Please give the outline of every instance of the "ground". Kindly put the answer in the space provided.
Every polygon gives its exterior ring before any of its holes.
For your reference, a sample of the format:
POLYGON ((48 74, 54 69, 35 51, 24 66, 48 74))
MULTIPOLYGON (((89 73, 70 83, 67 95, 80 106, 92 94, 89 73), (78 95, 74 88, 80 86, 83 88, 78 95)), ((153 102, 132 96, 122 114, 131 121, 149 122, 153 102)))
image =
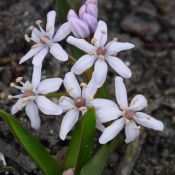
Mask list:
MULTIPOLYGON (((141 93, 147 97, 149 104, 147 112, 164 122, 165 128, 164 132, 158 132, 151 130, 145 129, 141 138, 136 142, 126 146, 125 144, 110 157, 108 165, 103 174, 108 175, 114 174, 119 175, 175 175, 175 134, 174 130, 175 124, 175 71, 174 67, 175 63, 175 0, 111 0, 107 2, 104 0, 100 0, 100 11, 99 18, 108 22, 110 38, 116 37, 121 41, 128 41, 137 45, 132 51, 120 53, 119 57, 126 61, 132 70, 133 74, 132 78, 126 81, 126 84, 130 99, 136 94, 141 93), (132 153, 128 154, 129 150, 134 150, 132 153)), ((17 64, 22 55, 29 49, 29 45, 23 39, 24 34, 28 32, 27 27, 33 24, 34 20, 41 19, 45 20, 46 13, 55 7, 55 0, 50 0, 46 1, 42 0, 35 1, 16 0, 0 1, 0 107, 8 112, 14 102, 7 100, 7 95, 18 93, 9 87, 10 82, 14 81, 17 76, 22 76, 26 79, 30 79, 32 70, 32 66, 30 61, 21 66, 17 64)), ((7 164, 10 168, 11 174, 34 175, 40 175, 41 173, 33 162, 26 154, 19 145, 4 122, 0 120, 0 151, 4 154, 7 164)), ((42 126, 40 130, 36 131, 30 128, 30 123, 24 112, 20 112, 15 117, 36 136, 37 136, 42 143, 56 158, 62 162, 67 148, 68 142, 61 142, 58 137, 59 128, 62 117, 50 117, 42 115, 42 126)), ((72 64, 63 65, 49 56, 44 65, 44 69, 42 73, 43 79, 47 77, 62 77, 70 68, 72 64)), ((108 84, 113 87, 114 73, 111 69, 108 84)), ((0 170, 0 174, 5 174, 4 170, 0 170)), ((110 92, 113 93, 112 87, 110 92)))

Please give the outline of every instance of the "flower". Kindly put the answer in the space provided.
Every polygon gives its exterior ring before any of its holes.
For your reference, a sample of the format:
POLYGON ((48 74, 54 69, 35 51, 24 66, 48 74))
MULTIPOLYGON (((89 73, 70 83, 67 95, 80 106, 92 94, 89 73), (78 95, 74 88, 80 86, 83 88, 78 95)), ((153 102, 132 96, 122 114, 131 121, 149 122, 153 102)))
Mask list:
MULTIPOLYGON (((60 138, 64 141, 66 137, 69 132, 73 127, 78 120, 81 111, 82 115, 86 112, 88 108, 92 106, 91 104, 91 100, 92 100, 97 89, 91 84, 85 85, 87 84, 83 83, 80 85, 83 87, 82 91, 77 80, 75 76, 72 72, 68 72, 65 76, 63 83, 67 91, 72 98, 71 98, 64 96, 60 98, 60 100, 59 104, 62 108, 64 112, 68 112, 65 115, 61 124, 60 133, 60 138)), ((99 130, 103 130, 104 129, 103 125, 97 122, 97 125, 96 125, 99 130)))
POLYGON ((40 20, 36 21, 36 25, 39 27, 37 28, 33 26, 32 26, 29 28, 33 31, 32 32, 30 39, 26 33, 25 38, 27 42, 33 41, 35 43, 27 54, 21 58, 20 63, 21 64, 28 60, 29 59, 34 56, 33 60, 33 64, 36 65, 41 65, 43 60, 49 51, 56 59, 57 59, 61 61, 66 61, 68 60, 68 56, 64 49, 56 42, 59 42, 63 40, 63 39, 67 37, 67 35, 71 32, 70 27, 68 22, 67 22, 62 25, 61 26, 55 34, 55 24, 56 12, 53 10, 47 14, 47 19, 46 32, 41 26, 42 21, 40 20))
POLYGON ((87 53, 87 54, 81 57, 74 65, 71 70, 74 73, 78 75, 82 74, 84 72, 91 67, 95 63, 94 71, 92 76, 92 80, 96 83, 97 87, 101 87, 105 81, 106 80, 107 72, 108 68, 107 63, 121 76, 124 78, 130 78, 131 76, 131 72, 129 68, 117 57, 116 56, 119 51, 130 49, 134 47, 134 45, 129 43, 126 43, 118 42, 116 38, 115 37, 112 41, 107 44, 106 45, 107 37, 107 26, 105 22, 99 20, 98 25, 96 31, 93 38, 91 42, 91 44, 86 41, 83 39, 78 39, 74 37, 70 36, 67 38, 67 42, 77 47, 87 53))
POLYGON ((11 95, 8 96, 9 99, 16 98, 18 99, 15 105, 14 104, 11 110, 11 113, 14 114, 21 110, 25 107, 26 114, 27 114, 31 122, 31 126, 36 129, 39 129, 41 121, 40 121, 38 109, 42 112, 47 115, 59 115, 63 112, 61 106, 57 105, 44 96, 44 94, 48 94, 48 93, 57 91, 60 87, 62 83, 62 79, 60 78, 52 78, 41 81, 41 83, 39 79, 41 77, 36 74, 41 72, 40 71, 41 67, 34 67, 34 71, 32 80, 32 84, 28 81, 27 80, 24 84, 22 81, 23 77, 18 77, 16 80, 17 83, 21 84, 21 86, 16 85, 15 83, 10 83, 11 87, 14 87, 21 90, 21 94, 13 96, 11 95))
POLYGON ((147 101, 143 95, 136 95, 132 100, 129 106, 128 105, 127 95, 126 88, 121 77, 116 77, 115 82, 115 89, 116 97, 119 107, 114 102, 109 100, 107 102, 103 99, 93 102, 94 103, 98 104, 98 106, 97 115, 99 122, 103 123, 115 120, 111 125, 104 129, 103 133, 99 139, 100 144, 104 144, 112 140, 125 126, 125 133, 126 137, 125 142, 128 143, 132 141, 139 136, 140 132, 139 130, 141 126, 137 126, 137 124, 156 130, 161 131, 165 128, 162 122, 142 112, 139 111, 146 107, 147 107, 147 101))

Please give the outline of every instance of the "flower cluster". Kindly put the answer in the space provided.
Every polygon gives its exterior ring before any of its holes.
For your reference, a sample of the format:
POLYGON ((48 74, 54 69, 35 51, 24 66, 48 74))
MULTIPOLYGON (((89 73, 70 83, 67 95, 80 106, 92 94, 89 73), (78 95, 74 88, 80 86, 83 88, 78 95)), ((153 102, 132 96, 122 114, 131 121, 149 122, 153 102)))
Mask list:
POLYGON ((94 108, 96 111, 96 128, 100 130, 102 134, 98 141, 103 145, 111 140, 125 127, 126 143, 133 141, 140 133, 140 125, 156 130, 160 131, 164 129, 163 123, 148 115, 139 111, 147 107, 147 99, 141 94, 135 96, 129 105, 128 104, 126 88, 123 79, 131 78, 132 74, 131 71, 121 59, 117 57, 118 52, 130 49, 134 47, 133 44, 126 42, 119 42, 117 38, 115 38, 107 44, 107 36, 108 32, 106 23, 101 20, 97 22, 98 13, 97 2, 96 0, 87 0, 84 5, 80 8, 78 16, 74 10, 69 11, 67 18, 67 22, 61 25, 59 29, 55 32, 55 27, 56 11, 50 11, 47 15, 47 22, 45 31, 42 27, 40 20, 36 21, 36 26, 31 26, 31 38, 26 34, 24 39, 28 42, 34 42, 34 44, 28 53, 20 59, 20 65, 32 57, 33 59, 33 74, 32 81, 22 82, 22 77, 18 77, 15 83, 11 83, 11 86, 21 90, 21 94, 13 96, 9 95, 10 99, 14 98, 18 99, 16 103, 12 108, 11 112, 14 114, 25 107, 25 110, 31 122, 31 126, 37 130, 40 126, 40 119, 38 109, 43 113, 47 115, 60 115, 65 112, 65 114, 61 124, 60 137, 63 141, 82 115, 83 116, 89 108, 94 108), (67 61, 69 56, 59 43, 61 41, 66 38, 68 43, 85 52, 72 67, 70 72, 66 73, 64 79, 58 78, 52 78, 41 81, 41 73, 43 61, 49 51, 57 60, 63 61, 67 61), (112 68, 117 74, 115 81, 115 93, 117 103, 108 99, 94 98, 98 88, 102 87, 106 80, 108 71, 108 66, 112 68), (63 83, 68 95, 60 97, 58 105, 47 98, 47 94, 49 93, 58 91, 63 83), (94 67, 91 79, 87 84, 78 82, 75 75, 81 75, 94 65, 94 67), (91 35, 89 34, 94 34, 90 42, 85 39, 91 35), (72 33, 75 36, 67 36, 72 33), (107 123, 111 121, 111 125, 107 123), (18 82, 21 86, 17 85, 18 82))

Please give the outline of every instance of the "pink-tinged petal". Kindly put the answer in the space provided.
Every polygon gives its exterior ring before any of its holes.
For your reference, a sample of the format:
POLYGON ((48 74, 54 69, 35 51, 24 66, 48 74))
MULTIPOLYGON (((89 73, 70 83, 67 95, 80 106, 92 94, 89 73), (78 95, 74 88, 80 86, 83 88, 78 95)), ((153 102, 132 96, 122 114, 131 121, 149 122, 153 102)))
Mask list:
POLYGON ((142 112, 136 112, 134 118, 135 121, 139 124, 148 128, 154 129, 155 130, 160 131, 164 130, 164 124, 160 121, 142 112))
POLYGON ((28 115, 29 118, 31 122, 31 126, 35 129, 39 129, 40 127, 41 121, 39 115, 38 109, 35 103, 33 102, 29 102, 26 106, 25 110, 27 115, 28 115))
POLYGON ((40 43, 40 37, 42 33, 36 28, 35 27, 32 31, 31 37, 34 42, 39 43, 40 43))
POLYGON ((79 15, 80 19, 83 19, 83 16, 86 12, 86 5, 82 5, 79 10, 79 15))
POLYGON ((63 83, 67 91, 70 95, 70 96, 74 98, 81 97, 81 89, 77 80, 75 76, 72 72, 68 72, 68 74, 67 72, 63 81, 63 83))
POLYGON ((104 125, 102 124, 98 121, 96 123, 96 127, 99 131, 103 132, 105 129, 104 125))
POLYGON ((124 109, 128 108, 128 104, 127 93, 125 85, 122 78, 117 76, 115 79, 115 89, 116 99, 120 107, 120 108, 124 109))
POLYGON ((69 22, 65 22, 67 23, 62 24, 56 33, 53 39, 53 42, 57 42, 61 41, 67 37, 71 32, 71 30, 69 22))
POLYGON ((64 49, 57 43, 52 43, 50 47, 50 52, 57 60, 62 61, 67 61, 68 59, 68 55, 64 49))
POLYGON ((132 75, 131 70, 127 67, 125 63, 118 58, 113 56, 108 56, 106 59, 108 63, 114 70, 115 71, 121 76, 124 78, 130 78, 132 75))
POLYGON ((46 31, 50 37, 53 37, 54 33, 55 25, 56 12, 53 10, 51 11, 47 14, 47 18, 46 31))
POLYGON ((74 106, 74 102, 71 98, 67 97, 61 97, 59 101, 59 105, 63 110, 63 112, 65 112, 69 110, 74 106))
POLYGON ((105 144, 111 140, 118 135, 118 134, 123 128, 125 123, 124 118, 120 118, 122 119, 119 119, 112 123, 110 126, 106 128, 99 139, 99 141, 101 144, 105 144))
POLYGON ((112 55, 124 50, 126 50, 136 47, 132 44, 127 42, 125 43, 114 41, 110 41, 112 42, 109 42, 106 46, 107 51, 109 55, 112 55))
POLYGON ((139 111, 145 108, 146 106, 147 108, 147 101, 145 97, 143 95, 139 94, 140 95, 136 95, 132 100, 130 104, 129 108, 134 111, 139 111))
POLYGON ((49 79, 48 79, 41 81, 37 90, 37 93, 40 94, 45 94, 57 91, 57 89, 58 91, 61 85, 63 80, 60 78, 51 78, 49 79))
POLYGON ((18 99, 16 103, 12 106, 11 113, 13 115, 17 113, 18 111, 22 110, 22 108, 26 106, 27 102, 23 101, 22 99, 18 99))
POLYGON ((103 60, 97 60, 95 64, 94 71, 92 75, 92 78, 96 84, 97 88, 101 87, 104 83, 106 79, 108 68, 108 67, 105 61, 103 60))
POLYGON ((125 134, 126 136, 125 143, 129 143, 136 139, 139 135, 140 133, 140 129, 139 131, 138 127, 134 121, 129 121, 125 126, 125 134))
POLYGON ((82 39, 78 39, 72 36, 70 36, 67 38, 67 42, 72 45, 87 53, 94 54, 95 54, 95 49, 93 45, 89 44, 86 40, 82 39))
POLYGON ((47 54, 49 50, 49 49, 50 48, 47 47, 43 48, 40 52, 35 55, 32 62, 34 65, 34 66, 38 66, 42 65, 42 63, 47 54))
POLYGON ((41 73, 42 65, 38 65, 40 66, 33 66, 32 82, 32 86, 34 89, 38 89, 37 88, 40 82, 41 78, 41 73))
POLYGON ((44 96, 37 96, 36 100, 35 100, 37 105, 41 112, 42 112, 47 115, 59 115, 63 112, 60 106, 54 103, 44 96))
POLYGON ((32 48, 28 51, 26 55, 22 57, 19 63, 20 64, 24 63, 26 61, 35 55, 43 49, 43 47, 41 46, 39 46, 35 48, 32 48))
POLYGON ((96 31, 94 35, 95 43, 94 43, 97 48, 100 47, 104 46, 107 40, 107 26, 105 22, 103 21, 99 21, 97 27, 96 31))
POLYGON ((77 121, 78 121, 79 115, 79 111, 75 109, 73 110, 71 110, 67 112, 62 121, 60 131, 60 136, 61 140, 65 140, 66 137, 69 132, 74 126, 77 121))
POLYGON ((95 61, 96 57, 93 55, 91 56, 87 54, 88 55, 85 55, 79 58, 78 60, 73 66, 71 70, 72 72, 78 75, 82 74, 83 73, 93 65, 95 61))
POLYGON ((117 106, 115 107, 103 108, 96 111, 97 118, 100 123, 105 123, 116 119, 120 117, 121 115, 122 117, 122 112, 119 110, 117 106))

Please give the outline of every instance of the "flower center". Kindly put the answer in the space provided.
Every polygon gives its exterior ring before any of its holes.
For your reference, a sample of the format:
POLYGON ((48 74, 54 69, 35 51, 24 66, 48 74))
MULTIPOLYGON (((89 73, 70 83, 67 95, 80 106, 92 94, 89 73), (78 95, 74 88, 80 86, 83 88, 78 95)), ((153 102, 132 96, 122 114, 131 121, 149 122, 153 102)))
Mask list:
POLYGON ((31 90, 26 90, 23 94, 23 98, 33 96, 37 95, 31 90))
POLYGON ((124 115, 128 120, 132 120, 134 115, 134 112, 132 110, 129 110, 125 111, 124 115))
POLYGON ((75 99, 74 100, 74 105, 79 108, 84 107, 86 104, 86 102, 84 98, 80 97, 79 97, 75 99))
POLYGON ((97 55, 100 55, 105 56, 106 52, 106 48, 105 47, 101 47, 97 49, 97 55))
POLYGON ((40 39, 41 43, 45 44, 50 45, 51 41, 49 37, 50 36, 45 35, 43 36, 41 36, 40 39))

